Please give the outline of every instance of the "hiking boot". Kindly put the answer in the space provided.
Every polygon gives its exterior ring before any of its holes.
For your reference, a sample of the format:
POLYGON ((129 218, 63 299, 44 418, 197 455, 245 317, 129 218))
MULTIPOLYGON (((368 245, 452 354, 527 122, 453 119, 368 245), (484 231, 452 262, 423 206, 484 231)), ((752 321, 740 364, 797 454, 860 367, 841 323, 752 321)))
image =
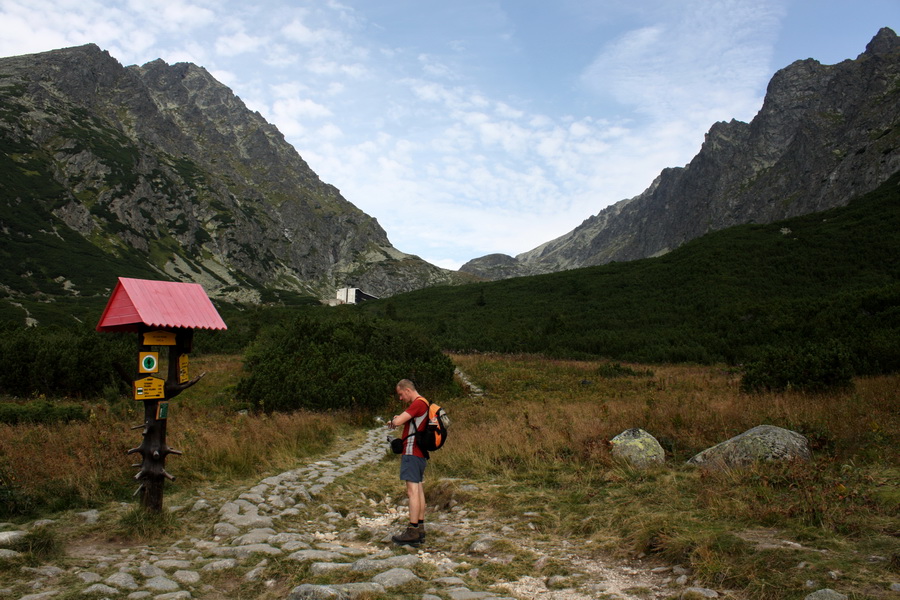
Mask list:
POLYGON ((419 536, 419 540, 420 542, 424 542, 426 537, 425 527, 423 522, 423 524, 418 525, 419 536))
POLYGON ((421 543, 423 539, 418 527, 413 527, 409 526, 402 534, 392 536, 392 541, 399 545, 413 545, 421 543))

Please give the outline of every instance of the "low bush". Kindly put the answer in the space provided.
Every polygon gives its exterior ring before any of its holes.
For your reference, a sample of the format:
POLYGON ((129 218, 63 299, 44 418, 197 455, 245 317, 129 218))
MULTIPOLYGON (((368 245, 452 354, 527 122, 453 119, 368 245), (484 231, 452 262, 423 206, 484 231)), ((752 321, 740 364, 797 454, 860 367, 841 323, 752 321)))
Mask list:
POLYGON ((38 395, 85 398, 99 396, 112 386, 124 393, 128 388, 121 374, 124 369, 131 370, 135 359, 135 343, 133 338, 105 333, 99 333, 90 328, 89 327, 5 328, 0 336, 0 393, 18 397, 32 397, 38 395))
POLYGON ((854 370, 852 354, 842 344, 833 341, 825 344, 808 343, 792 346, 771 347, 762 352, 758 359, 750 362, 745 366, 741 382, 742 391, 749 392, 794 390, 808 392, 823 392, 831 390, 845 389, 851 387, 854 370))
POLYGON ((39 400, 25 403, 0 402, 0 423, 13 425, 21 423, 42 423, 47 424, 61 422, 86 421, 89 417, 89 411, 80 405, 69 403, 52 403, 46 400, 39 400))
POLYGON ((247 351, 245 365, 249 373, 237 386, 237 399, 249 402, 262 411, 288 411, 303 408, 315 410, 354 408, 370 413, 385 408, 392 395, 396 382, 403 378, 413 379, 421 391, 441 389, 451 385, 454 369, 453 363, 429 340, 412 327, 394 322, 356 315, 344 315, 343 317, 316 319, 305 317, 265 330, 247 351))

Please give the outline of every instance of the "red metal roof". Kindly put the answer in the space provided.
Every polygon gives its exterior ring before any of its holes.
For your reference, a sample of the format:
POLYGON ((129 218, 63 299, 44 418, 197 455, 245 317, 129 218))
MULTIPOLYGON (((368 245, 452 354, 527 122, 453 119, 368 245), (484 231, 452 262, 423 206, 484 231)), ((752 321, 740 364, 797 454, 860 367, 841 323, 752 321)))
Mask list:
POLYGON ((223 330, 227 327, 200 284, 176 282, 144 280, 120 277, 96 328, 97 331, 138 331, 138 326, 142 324, 153 327, 174 328, 190 328, 223 330))

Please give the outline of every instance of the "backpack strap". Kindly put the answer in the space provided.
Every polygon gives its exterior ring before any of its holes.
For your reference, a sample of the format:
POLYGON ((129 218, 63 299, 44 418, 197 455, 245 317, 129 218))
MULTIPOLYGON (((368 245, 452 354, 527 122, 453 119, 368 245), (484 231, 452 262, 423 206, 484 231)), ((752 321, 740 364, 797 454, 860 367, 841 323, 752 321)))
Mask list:
MULTIPOLYGON (((417 396, 416 400, 421 399, 426 403, 427 407, 426 411, 422 417, 425 419, 426 427, 429 415, 429 411, 431 404, 427 399, 421 396, 417 396)), ((410 420, 413 422, 412 432, 406 436, 402 438, 405 445, 407 439, 411 437, 415 437, 419 433, 419 428, 414 425, 413 419, 410 420)), ((419 447, 419 449, 423 454, 426 460, 430 458, 430 453, 423 448, 419 447)), ((414 443, 418 444, 414 440, 414 443)))

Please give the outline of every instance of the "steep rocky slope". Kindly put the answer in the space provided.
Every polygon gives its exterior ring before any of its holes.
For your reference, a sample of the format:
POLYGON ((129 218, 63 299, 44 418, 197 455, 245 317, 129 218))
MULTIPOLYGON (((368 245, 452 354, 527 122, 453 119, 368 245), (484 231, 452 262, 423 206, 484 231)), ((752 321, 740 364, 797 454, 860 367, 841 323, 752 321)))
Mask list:
POLYGON ((437 283, 450 283, 460 276, 394 249, 378 222, 344 199, 337 188, 321 181, 278 131, 202 68, 186 63, 169 65, 160 60, 126 68, 94 44, 43 53, 0 59, 0 225, 5 233, 0 250, 7 265, 1 281, 8 293, 53 290, 32 281, 36 278, 66 281, 64 293, 89 292, 89 271, 80 277, 63 252, 26 265, 29 249, 44 236, 72 239, 70 230, 77 232, 85 261, 108 260, 176 279, 201 282, 213 296, 258 300, 269 290, 286 290, 330 298, 335 287, 352 284, 380 297, 437 283), (13 262, 22 266, 17 272, 9 271, 13 262))
POLYGON ((853 196, 872 190, 900 168, 900 41, 894 31, 883 28, 858 58, 827 66, 811 59, 793 63, 773 76, 760 112, 749 124, 735 120, 713 124, 698 155, 685 167, 665 169, 645 192, 633 198, 622 200, 589 218, 573 231, 517 256, 491 255, 472 260, 460 269, 490 279, 544 273, 660 255, 710 231, 745 223, 767 223, 846 204, 853 196))

